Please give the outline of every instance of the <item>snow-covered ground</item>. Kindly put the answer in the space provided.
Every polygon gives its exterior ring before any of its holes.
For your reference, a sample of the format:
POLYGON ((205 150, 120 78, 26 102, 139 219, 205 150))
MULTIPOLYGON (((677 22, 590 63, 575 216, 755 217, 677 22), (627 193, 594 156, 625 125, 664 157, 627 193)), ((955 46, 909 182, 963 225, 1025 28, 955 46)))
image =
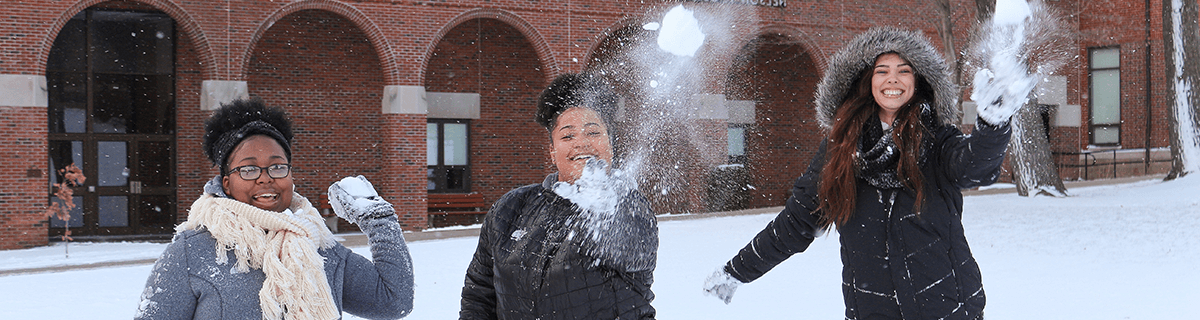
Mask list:
MULTIPOLYGON (((964 225, 982 271, 988 298, 987 319, 1199 319, 1200 275, 1195 269, 1200 262, 1200 174, 1171 182, 1146 181, 1131 184, 1073 189, 1069 198, 1025 197, 1008 194, 966 197, 964 225)), ((818 239, 806 253, 796 255, 759 280, 740 287, 729 306, 700 292, 704 278, 745 244, 774 215, 766 214, 662 222, 659 261, 654 288, 659 319, 841 319, 844 310, 840 291, 840 264, 836 235, 818 239)), ((133 314, 151 264, 50 273, 0 276, 0 319, 129 319, 133 314)), ((411 242, 417 285, 415 310, 407 319, 456 319, 459 296, 465 268, 477 243, 473 237, 411 242)), ((156 257, 163 244, 71 244, 72 257, 64 262, 62 246, 29 250, 0 251, 0 270, 156 257)), ((361 254, 367 254, 366 248, 353 248, 361 254)))

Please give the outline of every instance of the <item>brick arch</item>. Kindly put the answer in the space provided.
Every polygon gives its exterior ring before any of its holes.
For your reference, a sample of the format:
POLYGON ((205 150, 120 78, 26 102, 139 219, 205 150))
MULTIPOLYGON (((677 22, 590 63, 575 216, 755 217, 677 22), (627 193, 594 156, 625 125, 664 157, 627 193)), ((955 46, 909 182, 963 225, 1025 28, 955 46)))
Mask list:
POLYGON ((814 58, 814 62, 818 67, 818 71, 822 73, 821 77, 826 70, 827 60, 830 54, 824 51, 817 43, 815 39, 810 36, 800 28, 786 25, 776 25, 760 25, 752 32, 742 34, 737 37, 738 46, 734 48, 742 48, 758 37, 768 34, 779 34, 795 40, 800 46, 814 58))
POLYGON ((596 52, 608 42, 613 36, 614 38, 616 32, 633 27, 635 28, 639 26, 654 21, 646 16, 628 16, 617 21, 602 31, 596 40, 592 42, 591 46, 586 53, 585 57, 587 58, 585 65, 590 65, 598 52, 596 52))
MULTIPOLYGON (((195 47, 199 61, 202 65, 202 79, 215 79, 217 75, 217 66, 214 59, 214 55, 206 36, 199 24, 187 11, 172 2, 164 0, 127 0, 134 2, 151 6, 165 13, 175 21, 178 29, 190 40, 195 47)), ((64 11, 48 30, 37 53, 36 68, 44 73, 50 51, 59 32, 72 17, 85 9, 111 0, 85 0, 78 2, 64 11)))
POLYGON ((465 12, 454 18, 443 26, 433 37, 426 49, 420 63, 419 84, 425 85, 425 72, 434 52, 445 35, 463 23, 476 19, 494 19, 505 23, 517 29, 533 47, 542 65, 545 79, 552 79, 560 73, 561 69, 554 57, 553 51, 540 32, 525 20, 514 14, 503 10, 491 8, 478 8, 465 12))
POLYGON ((350 21, 364 33, 374 49, 381 64, 385 86, 396 84, 400 80, 398 67, 389 42, 378 25, 373 22, 366 14, 354 7, 341 2, 328 0, 305 0, 286 5, 274 12, 262 22, 248 42, 250 44, 242 54, 242 58, 235 62, 238 66, 229 68, 232 70, 239 70, 238 79, 245 79, 249 71, 250 63, 254 50, 262 38, 273 25, 281 19, 295 12, 306 10, 318 10, 330 12, 345 18, 350 21))

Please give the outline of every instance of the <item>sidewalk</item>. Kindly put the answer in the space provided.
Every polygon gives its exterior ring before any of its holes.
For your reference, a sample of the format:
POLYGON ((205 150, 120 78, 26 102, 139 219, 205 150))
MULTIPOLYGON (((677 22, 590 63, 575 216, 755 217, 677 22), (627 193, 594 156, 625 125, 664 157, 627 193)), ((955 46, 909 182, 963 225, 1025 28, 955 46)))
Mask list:
MULTIPOLYGON (((40 255, 62 255, 61 245, 31 249, 0 251, 0 262, 15 261, 11 263, 0 263, 0 277, 13 275, 60 272, 76 270, 153 264, 165 246, 161 243, 74 243, 69 246, 75 250, 72 254, 84 258, 62 259, 53 258, 51 262, 37 263, 23 267, 18 261, 32 259, 45 259, 40 255)), ((477 237, 480 229, 476 226, 449 228, 405 233, 406 242, 415 242, 464 237, 477 237)), ((658 216, 658 222, 700 219, 719 217, 776 213, 780 211, 782 206, 697 214, 675 214, 658 216)), ((1150 180, 1162 180, 1163 175, 1134 177, 1100 180, 1064 182, 1069 192, 1073 189, 1095 186, 1124 184, 1150 180)), ((1016 193, 1015 185, 1003 184, 979 190, 964 190, 964 196, 1016 193)), ((334 234, 343 245, 350 247, 362 247, 367 245, 366 236, 360 233, 334 234)))

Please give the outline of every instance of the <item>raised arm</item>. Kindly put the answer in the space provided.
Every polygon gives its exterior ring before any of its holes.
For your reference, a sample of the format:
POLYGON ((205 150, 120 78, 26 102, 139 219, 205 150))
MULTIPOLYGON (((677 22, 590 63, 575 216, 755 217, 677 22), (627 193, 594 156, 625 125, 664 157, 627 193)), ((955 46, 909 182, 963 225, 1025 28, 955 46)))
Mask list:
POLYGON ((942 164, 941 168, 946 176, 955 183, 958 188, 963 189, 989 185, 995 182, 999 177, 1006 150, 1011 136, 1011 127, 1007 121, 999 125, 992 125, 981 119, 977 123, 974 132, 969 135, 963 135, 959 130, 949 127, 945 127, 938 133, 941 146, 940 160, 942 164))
POLYGON ((347 177, 329 187, 329 199, 338 216, 358 225, 367 236, 372 256, 371 261, 355 254, 349 256, 343 279, 345 284, 342 298, 344 311, 364 318, 375 319, 392 319, 404 317, 412 311, 414 289, 411 257, 392 205, 378 196, 373 187, 364 177, 347 177))
POLYGON ((624 272, 631 273, 655 270, 659 239, 656 219, 647 199, 637 191, 633 191, 621 201, 614 213, 582 213, 581 230, 587 234, 582 243, 586 254, 598 260, 600 265, 609 267, 624 272))

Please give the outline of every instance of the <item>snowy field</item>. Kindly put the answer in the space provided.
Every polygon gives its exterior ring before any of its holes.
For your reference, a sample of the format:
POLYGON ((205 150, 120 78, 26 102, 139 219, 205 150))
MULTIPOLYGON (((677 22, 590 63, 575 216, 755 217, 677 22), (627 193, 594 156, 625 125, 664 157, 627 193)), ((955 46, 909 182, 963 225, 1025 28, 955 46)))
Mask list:
MULTIPOLYGON (((1171 182, 1148 181, 1122 185, 1072 189, 1070 198, 1024 198, 1011 194, 967 197, 964 224, 975 255, 981 267, 988 299, 985 313, 988 319, 1200 319, 1200 274, 1195 270, 1200 260, 1200 174, 1171 182)), ((840 290, 840 265, 836 235, 819 238, 806 253, 796 255, 756 282, 741 286, 729 306, 700 292, 703 279, 739 249, 774 216, 769 214, 662 222, 659 262, 653 289, 658 297, 653 303, 662 319, 842 319, 843 307, 840 290)), ((52 273, 0 276, 0 319, 131 319, 151 264, 52 273)), ((465 269, 477 242, 473 237, 411 242, 417 284, 415 310, 407 319, 457 319, 459 295, 465 269)), ((72 244, 72 263, 153 258, 163 249, 162 244, 72 244)), ((62 264, 62 246, 29 250, 0 251, 0 269, 6 270, 62 264)), ((353 248, 362 255, 367 248, 353 248)))

